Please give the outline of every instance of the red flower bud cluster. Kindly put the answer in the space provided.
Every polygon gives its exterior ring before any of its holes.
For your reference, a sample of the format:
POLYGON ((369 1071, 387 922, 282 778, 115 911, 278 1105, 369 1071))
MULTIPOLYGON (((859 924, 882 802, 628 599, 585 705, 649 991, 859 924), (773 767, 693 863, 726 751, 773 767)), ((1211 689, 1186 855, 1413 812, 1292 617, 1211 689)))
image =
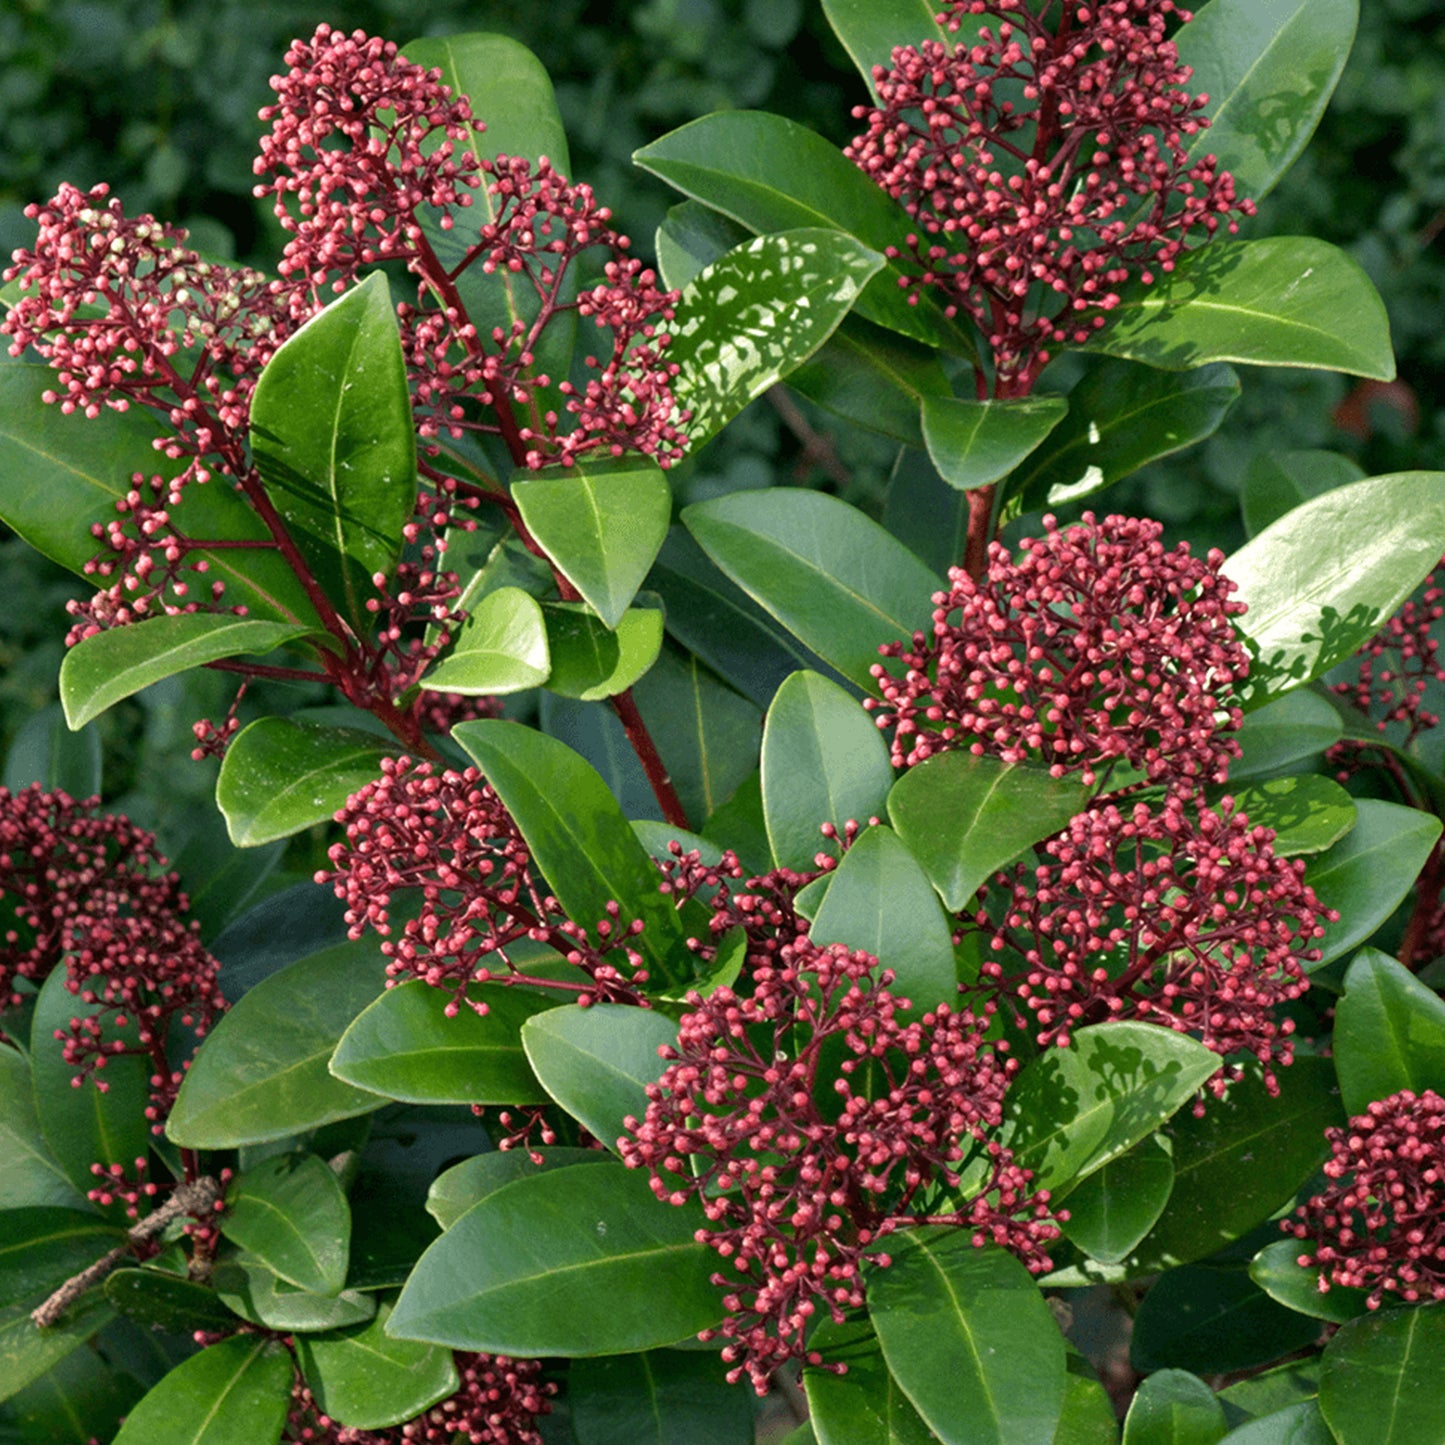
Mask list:
POLYGON ((894 49, 890 66, 873 69, 879 105, 853 111, 868 126, 845 153, 903 206, 922 231, 908 240, 918 272, 906 284, 938 289, 949 313, 973 317, 993 353, 1001 394, 1023 394, 1048 357, 1048 344, 1084 344, 1119 302, 1120 288, 1133 279, 1148 284, 1169 271, 1192 238, 1205 239, 1255 208, 1236 197, 1233 179, 1211 156, 1189 157, 1190 139, 1209 124, 1201 113, 1209 100, 1184 88, 1191 74, 1166 33, 1169 17, 1189 17, 1169 0, 947 0, 939 20, 963 39, 952 47, 936 40, 894 49))
POLYGON ((351 938, 360 938, 368 927, 382 935, 390 986, 411 976, 452 992, 451 1015, 465 1003, 484 1014, 486 1010, 465 996, 470 981, 538 983, 576 993, 579 1001, 639 1001, 635 986, 647 980, 641 957, 629 944, 643 929, 640 919, 625 923, 615 902, 590 930, 569 919, 532 870, 529 849, 505 805, 476 769, 435 771, 430 763, 383 759, 381 777, 354 794, 335 818, 346 827, 346 840, 328 850, 334 870, 317 872, 317 883, 330 883, 344 903, 351 938), (550 946, 585 975, 586 982, 570 983, 530 978, 512 963, 508 950, 532 943, 550 946), (420 907, 393 938, 392 904, 414 894, 420 907))
POLYGON ((1163 528, 1152 520, 1085 514, 1080 524, 1062 529, 1046 515, 1043 538, 1025 540, 1017 562, 999 543, 990 546, 986 576, 977 583, 959 568, 950 570, 951 590, 934 596, 933 633, 880 648, 908 669, 901 679, 874 665, 883 701, 867 700, 881 727, 894 726, 894 766, 910 765, 954 746, 1013 762, 1038 757, 1057 775, 1078 771, 1089 785, 1119 762, 1182 791, 1226 779, 1228 764, 1240 751, 1230 734, 1243 722, 1234 691, 1249 672, 1249 656, 1230 623, 1245 607, 1228 599, 1234 585, 1221 575, 1222 553, 1198 560, 1184 543, 1170 551, 1158 540, 1163 528))
POLYGON ((1299 1265, 1319 1269, 1321 1293, 1334 1286, 1369 1289, 1367 1305, 1374 1310, 1389 1296, 1408 1303, 1445 1299, 1445 1100, 1428 1088, 1418 1095, 1406 1089, 1372 1104, 1346 1127, 1326 1130, 1333 1154, 1322 1168, 1332 1183, 1297 1209, 1297 1219, 1281 1226, 1298 1239, 1314 1241, 1313 1252, 1300 1255, 1299 1265))
POLYGON ((17 793, 0 787, 0 906, 5 920, 0 962, 0 1010, 16 1006, 26 997, 18 982, 39 986, 63 960, 68 990, 91 1009, 71 1020, 64 1038, 64 1058, 77 1069, 76 1084, 90 1074, 103 1092, 105 1062, 121 1054, 140 1054, 152 1063, 150 1118, 159 1132, 179 1088, 183 1073, 168 1062, 167 1043, 175 1019, 201 1037, 225 1004, 218 985, 219 964, 201 946, 196 923, 187 921, 188 900, 156 848, 155 838, 121 816, 98 813, 96 798, 80 803, 61 792, 44 792, 37 783, 17 793))
POLYGON ((900 1016, 909 1005, 890 991, 891 974, 866 953, 816 945, 801 933, 780 947, 776 964, 751 968, 746 997, 723 986, 706 998, 690 992, 677 1047, 659 1050, 670 1062, 658 1083, 649 1085, 645 1118, 628 1118, 620 1152, 628 1166, 648 1169, 656 1196, 676 1205, 699 1199, 709 1224, 699 1234, 727 1263, 713 1281, 726 1290, 723 1358, 764 1393, 771 1371, 788 1360, 822 1361, 806 1344, 806 1334, 820 1308, 836 1319, 864 1304, 864 1265, 887 1266, 878 1244, 894 1229, 919 1222, 970 1228, 976 1243, 1010 1248, 1035 1272, 1051 1267, 1043 1245, 1057 1234, 1045 1193, 1030 1192, 1031 1177, 989 1133, 1001 1123, 1003 1098, 1013 1066, 1000 1045, 986 1042, 989 1008, 978 1014, 944 1004, 910 1021, 900 1016))
MULTIPOLYGON (((1039 1046, 1067 1043, 1074 1028, 1115 1018, 1138 1019, 1192 1034, 1221 1056, 1249 1051, 1263 1063, 1267 1085, 1275 1087, 1273 1068, 1292 1061, 1291 1020, 1276 1021, 1276 1009, 1309 989, 1302 965, 1321 956, 1312 945, 1329 913, 1303 878, 1303 862, 1275 856, 1271 829, 1251 826, 1227 798, 1218 810, 1172 795, 1156 809, 1141 801, 1127 812, 1110 803, 1095 804, 1042 846, 1043 864, 1021 864, 999 879, 1011 895, 978 916, 1004 960, 985 963, 982 973, 1023 1000, 1037 1022, 1039 1046)), ((1223 1068, 1210 1084, 1217 1094, 1238 1071, 1223 1068)))
POLYGON ((539 1417, 550 1412, 557 1384, 540 1380, 541 1362, 486 1353, 454 1353, 454 1358, 462 1383, 457 1391, 413 1419, 394 1426, 369 1430, 343 1426, 326 1415, 299 1375, 295 1382, 282 1441, 321 1445, 443 1445, 542 1445, 543 1438, 536 1425, 539 1417))

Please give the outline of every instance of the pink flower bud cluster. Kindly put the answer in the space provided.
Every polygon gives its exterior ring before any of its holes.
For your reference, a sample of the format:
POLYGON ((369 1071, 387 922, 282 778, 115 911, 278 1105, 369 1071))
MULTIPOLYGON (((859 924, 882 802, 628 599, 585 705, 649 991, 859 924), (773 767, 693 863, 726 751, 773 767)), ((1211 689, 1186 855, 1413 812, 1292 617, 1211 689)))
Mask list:
MULTIPOLYGON (((1006 896, 978 916, 1000 958, 984 964, 983 975, 1022 1000, 1035 1019, 1040 1047, 1067 1043, 1075 1028, 1112 1019, 1138 1019, 1192 1034, 1222 1057, 1248 1051, 1262 1062, 1268 1087, 1275 1088, 1274 1068, 1292 1061, 1291 1020, 1276 1018, 1278 1008, 1309 989, 1303 966, 1321 956, 1312 944, 1331 917, 1304 879, 1303 862, 1274 855, 1271 829, 1251 826, 1226 798, 1218 810, 1171 794, 1157 808, 1141 801, 1127 811, 1109 802, 1097 803, 1042 846, 1043 863, 1022 863, 1000 878, 1006 896)), ((1219 1094, 1239 1070, 1222 1068, 1210 1085, 1219 1094)))
POLYGON ((640 919, 625 923, 615 902, 589 930, 569 919, 532 869, 529 849, 505 805, 476 769, 435 771, 430 763, 383 759, 381 777, 355 793, 335 816, 345 827, 347 839, 328 850, 333 869, 316 874, 317 883, 330 883, 347 906, 346 919, 352 939, 361 937, 368 927, 382 935, 390 986, 411 976, 452 992, 451 1015, 465 1004, 485 1014, 485 1007, 466 998, 467 985, 474 981, 538 983, 575 992, 580 1003, 603 1001, 639 1002, 636 987, 648 978, 641 956, 630 944, 643 929, 640 919), (512 963, 507 950, 530 943, 549 945, 586 977, 577 984, 530 978, 512 963), (411 896, 420 906, 393 937, 392 905, 411 896))
POLYGON ((557 1384, 540 1380, 541 1362, 491 1354, 457 1352, 453 1355, 461 1383, 457 1391, 411 1420, 389 1427, 368 1430, 343 1426, 326 1415, 300 1375, 296 1378, 282 1441, 308 1445, 542 1445, 543 1438, 537 1427, 538 1417, 551 1412, 551 1397, 557 1393, 557 1384))
POLYGON ((897 1228, 921 1222, 971 1229, 975 1244, 1007 1247, 1036 1272, 1051 1267, 1043 1245, 1057 1234, 1045 1194, 1030 1191, 1031 1177, 989 1133, 1001 1123, 1003 1098, 1013 1066, 1000 1045, 986 1042, 990 1007, 977 1014, 945 1004, 909 1021, 875 957, 837 945, 818 946, 801 933, 782 945, 775 964, 751 968, 746 995, 721 987, 706 998, 689 992, 677 1046, 658 1051, 671 1061, 659 1081, 648 1086, 645 1118, 629 1118, 619 1149, 629 1167, 648 1169, 656 1197, 677 1205, 698 1199, 708 1222, 699 1234, 726 1262, 713 1281, 724 1289, 725 1320, 718 1331, 733 1381, 746 1372, 761 1394, 774 1368, 792 1359, 823 1363, 805 1339, 820 1310, 837 1319, 865 1304, 865 1267, 889 1264, 878 1244, 897 1228), (936 1201, 942 1189, 943 1203, 923 1212, 921 1197, 936 1201))
POLYGON ((1389 1297, 1406 1303, 1445 1301, 1445 1099, 1429 1088, 1418 1094, 1406 1089, 1372 1104, 1346 1127, 1326 1130, 1333 1154, 1322 1168, 1331 1184, 1296 1210, 1297 1219, 1281 1226, 1300 1240, 1313 1241, 1313 1251, 1299 1256, 1299 1265, 1320 1270, 1319 1290, 1326 1293, 1333 1286, 1368 1289, 1367 1307, 1376 1309, 1389 1297))
POLYGON ((27 992, 17 985, 40 986, 57 965, 64 965, 66 988, 89 1008, 60 1033, 65 1060, 77 1069, 76 1086, 88 1075, 103 1092, 105 1063, 118 1055, 140 1054, 153 1065, 147 1116, 160 1131, 184 1075, 168 1061, 167 1044, 175 1020, 202 1037, 225 1004, 218 985, 219 964, 201 946, 196 923, 187 921, 188 900, 156 848, 155 839, 122 816, 99 813, 98 798, 79 803, 61 791, 45 792, 36 784, 15 793, 0 787, 0 914, 4 919, 4 940, 0 955, 0 1011, 21 1004, 27 992))
POLYGON ((1211 154, 1190 160, 1189 140, 1209 124, 1201 113, 1209 100, 1184 88, 1190 76, 1167 32, 1170 16, 1189 17, 1169 0, 947 0, 939 20, 962 39, 951 47, 936 40, 894 49, 890 66, 873 69, 879 105, 853 111, 867 127, 845 153, 903 206, 921 229, 908 242, 917 271, 905 284, 938 289, 949 315, 961 312, 975 320, 994 358, 1001 394, 1023 394, 1047 358, 1049 344, 1082 345, 1100 328, 1129 280, 1149 283, 1172 269, 1191 239, 1206 239, 1254 210, 1211 154))
POLYGON ((1184 544, 1170 551, 1158 540, 1163 528, 1152 520, 1085 514, 1080 524, 1061 529, 1051 516, 1044 517, 1045 536, 1024 541, 1017 562, 998 542, 990 545, 986 576, 977 583, 961 569, 950 570, 951 590, 934 596, 933 632, 879 649, 907 668, 901 680, 880 664, 873 667, 883 699, 865 701, 883 728, 894 727, 892 754, 895 766, 911 765, 956 746, 1011 762, 1039 759, 1057 776, 1076 771, 1090 785, 1119 763, 1183 791, 1226 779, 1229 761, 1240 753, 1230 733, 1242 724, 1235 688, 1248 674, 1249 658, 1230 621, 1245 605, 1228 600, 1234 585, 1221 575, 1222 553, 1196 559, 1184 544))

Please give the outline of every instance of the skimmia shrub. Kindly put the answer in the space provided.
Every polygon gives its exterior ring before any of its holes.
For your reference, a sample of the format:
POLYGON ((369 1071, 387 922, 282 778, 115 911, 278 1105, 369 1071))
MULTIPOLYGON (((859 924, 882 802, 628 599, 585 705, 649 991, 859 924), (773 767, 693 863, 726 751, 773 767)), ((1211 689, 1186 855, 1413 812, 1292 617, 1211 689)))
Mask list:
POLYGON ((269 265, 225 262, 98 183, 37 201, 0 293, 0 520, 91 588, 55 623, 60 697, 13 741, 0 788, 0 1435, 134 1444, 430 1441, 498 1445, 773 1439, 791 1408, 791 1444, 1108 1445, 1236 1438, 1368 1442, 1411 1401, 1398 1441, 1444 1439, 1441 1099, 1445 1097, 1437 564, 1445 548, 1445 473, 1358 477, 1337 459, 1266 458, 1240 481, 1245 543, 1228 552, 1094 503, 1096 493, 1214 432, 1250 364, 1393 376, 1384 308, 1353 260, 1310 237, 1250 239, 1250 217, 1319 121, 1354 35, 1355 0, 1211 0, 1193 16, 1166 0, 821 1, 858 74, 857 136, 844 150, 779 115, 723 109, 643 146, 636 162, 683 197, 636 248, 572 163, 540 59, 497 33, 392 42, 324 25, 285 53, 254 171, 285 238, 269 265), (727 426, 764 396, 814 431, 861 426, 898 447, 888 498, 865 506, 803 485, 741 486, 727 426))

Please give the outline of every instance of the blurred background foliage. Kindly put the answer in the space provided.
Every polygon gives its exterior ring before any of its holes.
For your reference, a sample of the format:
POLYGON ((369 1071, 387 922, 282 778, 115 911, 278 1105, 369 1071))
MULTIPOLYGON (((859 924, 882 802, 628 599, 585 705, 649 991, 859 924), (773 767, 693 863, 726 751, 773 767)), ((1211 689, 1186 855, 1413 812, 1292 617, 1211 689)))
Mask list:
MULTIPOLYGON (((507 32, 535 50, 552 73, 571 140, 575 177, 590 182, 644 255, 674 195, 629 161, 636 147, 702 114, 731 105, 789 114, 843 144, 865 90, 814 0, 409 0, 103 0, 8 0, 0 9, 0 241, 6 252, 34 236, 23 205, 52 196, 60 182, 108 182, 130 212, 148 211, 189 228, 198 249, 267 266, 283 239, 268 206, 250 195, 259 119, 288 41, 325 22, 405 40, 482 28, 507 32)), ((1392 319, 1401 377, 1387 386, 1317 372, 1241 369, 1244 396, 1213 439, 1130 478, 1102 500, 1107 510, 1148 512, 1197 545, 1237 546, 1243 539, 1237 496, 1251 461, 1261 454, 1315 447, 1347 453, 1372 474, 1445 465, 1445 7, 1436 0, 1363 0, 1359 39, 1334 101, 1313 143, 1244 234, 1313 233, 1348 249, 1382 291, 1392 319)), ((789 482, 827 488, 878 514, 895 458, 894 446, 787 395, 760 401, 676 477, 683 497, 789 482)), ((211 697, 130 704, 104 718, 108 793, 157 823, 207 794, 213 765, 176 766, 191 742, 185 720, 226 707, 222 687, 211 697)), ((14 540, 0 543, 0 582, 8 602, 0 640, 0 749, 54 693, 65 598, 77 585, 14 540)))

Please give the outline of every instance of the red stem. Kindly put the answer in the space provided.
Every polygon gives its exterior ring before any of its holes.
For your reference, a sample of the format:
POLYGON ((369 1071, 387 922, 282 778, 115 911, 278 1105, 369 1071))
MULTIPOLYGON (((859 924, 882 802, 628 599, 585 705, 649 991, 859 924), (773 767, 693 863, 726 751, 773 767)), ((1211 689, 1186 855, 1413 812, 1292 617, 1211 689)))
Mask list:
POLYGON ((666 821, 674 826, 685 829, 689 827, 688 820, 666 769, 629 689, 611 697, 610 701, 643 768, 666 821))

